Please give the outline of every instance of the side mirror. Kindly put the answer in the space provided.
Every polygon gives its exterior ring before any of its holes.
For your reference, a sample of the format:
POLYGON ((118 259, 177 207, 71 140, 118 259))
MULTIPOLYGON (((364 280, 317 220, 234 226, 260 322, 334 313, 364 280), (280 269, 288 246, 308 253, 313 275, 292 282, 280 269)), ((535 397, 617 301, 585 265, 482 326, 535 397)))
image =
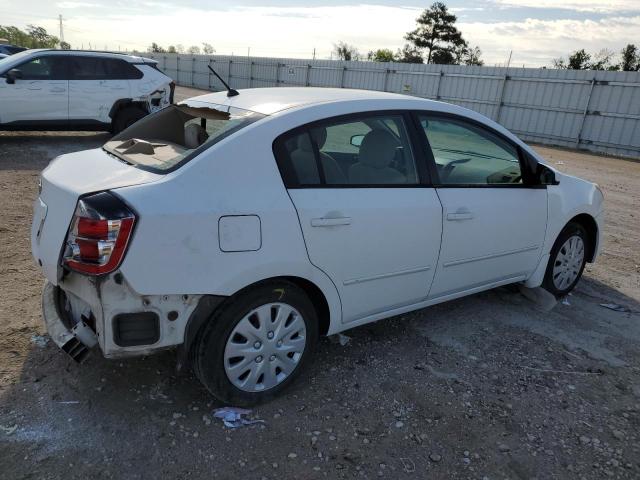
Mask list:
POLYGON ((356 147, 360 147, 364 138, 364 135, 352 135, 350 139, 350 143, 351 145, 356 147))
POLYGON ((536 169, 536 177, 540 185, 557 185, 560 183, 557 179, 554 171, 545 165, 538 163, 536 169))
POLYGON ((13 69, 9 70, 6 74, 6 83, 11 84, 15 84, 15 80, 17 79, 21 79, 22 77, 22 72, 18 69, 13 69))

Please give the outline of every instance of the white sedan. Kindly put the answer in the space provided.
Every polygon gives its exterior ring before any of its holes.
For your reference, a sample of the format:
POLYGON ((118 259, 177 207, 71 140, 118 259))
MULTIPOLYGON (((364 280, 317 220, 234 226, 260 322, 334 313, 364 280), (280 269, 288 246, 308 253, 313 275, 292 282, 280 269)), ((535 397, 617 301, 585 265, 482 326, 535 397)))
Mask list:
POLYGON ((97 344, 107 358, 146 354, 179 345, 179 365, 190 365, 211 393, 227 403, 246 405, 269 399, 286 387, 309 361, 318 337, 506 284, 520 283, 530 287, 541 286, 560 298, 576 286, 586 262, 595 261, 602 236, 603 196, 596 184, 557 172, 518 138, 480 114, 453 105, 395 94, 341 89, 297 88, 268 88, 214 93, 194 98, 152 114, 107 142, 103 148, 59 156, 42 172, 40 197, 36 200, 32 234, 32 252, 47 279, 43 295, 44 318, 53 341, 79 361, 97 344))

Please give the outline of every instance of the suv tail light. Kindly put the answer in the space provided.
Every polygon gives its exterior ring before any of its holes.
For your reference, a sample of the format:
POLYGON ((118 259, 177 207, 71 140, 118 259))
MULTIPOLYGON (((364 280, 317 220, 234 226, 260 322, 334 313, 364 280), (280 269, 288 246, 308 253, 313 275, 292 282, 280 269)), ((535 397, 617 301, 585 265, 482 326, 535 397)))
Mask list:
POLYGON ((63 256, 63 264, 71 270, 91 275, 101 275, 109 273, 118 268, 125 254, 133 229, 136 219, 135 215, 120 199, 109 193, 103 192, 82 198, 78 202, 65 243, 66 247, 63 256))

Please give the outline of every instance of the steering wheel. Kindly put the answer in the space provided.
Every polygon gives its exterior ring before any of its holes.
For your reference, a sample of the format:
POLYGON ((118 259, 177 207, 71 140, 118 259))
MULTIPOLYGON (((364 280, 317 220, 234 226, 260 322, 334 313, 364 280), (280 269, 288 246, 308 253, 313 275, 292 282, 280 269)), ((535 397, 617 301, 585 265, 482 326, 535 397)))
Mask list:
POLYGON ((464 158, 460 159, 457 159, 452 161, 445 165, 443 169, 442 170, 441 180, 445 180, 448 179, 456 165, 458 165, 463 164, 468 162, 472 159, 470 158, 464 158))

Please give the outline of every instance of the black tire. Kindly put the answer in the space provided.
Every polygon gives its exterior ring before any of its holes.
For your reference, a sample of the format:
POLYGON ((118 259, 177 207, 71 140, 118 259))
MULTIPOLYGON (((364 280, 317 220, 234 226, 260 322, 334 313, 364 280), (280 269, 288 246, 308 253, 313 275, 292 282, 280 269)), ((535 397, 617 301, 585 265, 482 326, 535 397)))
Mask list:
POLYGON ((269 282, 240 293, 230 299, 217 309, 210 319, 202 328, 192 347, 191 355, 194 372, 201 382, 213 396, 226 404, 237 406, 251 406, 271 400, 290 385, 301 373, 310 361, 318 339, 318 323, 317 314, 313 305, 306 294, 294 284, 287 282, 269 282), (296 309, 302 317, 306 331, 306 344, 295 369, 276 386, 260 392, 247 392, 235 386, 228 377, 225 368, 224 354, 228 339, 238 323, 253 310, 268 303, 285 303, 296 309))
POLYGON ((138 107, 133 106, 125 107, 118 111, 112 123, 112 132, 115 134, 119 133, 147 115, 147 112, 138 107))
POLYGON ((570 222, 561 232, 555 242, 551 251, 550 256, 542 286, 548 291, 553 294, 558 298, 564 297, 571 291, 572 291, 581 277, 585 266, 587 257, 590 247, 589 238, 585 229, 580 223, 570 222), (583 259, 577 270, 577 277, 567 285, 558 286, 554 280, 554 267, 560 264, 558 257, 565 243, 573 236, 578 236, 582 240, 584 247, 583 259))

